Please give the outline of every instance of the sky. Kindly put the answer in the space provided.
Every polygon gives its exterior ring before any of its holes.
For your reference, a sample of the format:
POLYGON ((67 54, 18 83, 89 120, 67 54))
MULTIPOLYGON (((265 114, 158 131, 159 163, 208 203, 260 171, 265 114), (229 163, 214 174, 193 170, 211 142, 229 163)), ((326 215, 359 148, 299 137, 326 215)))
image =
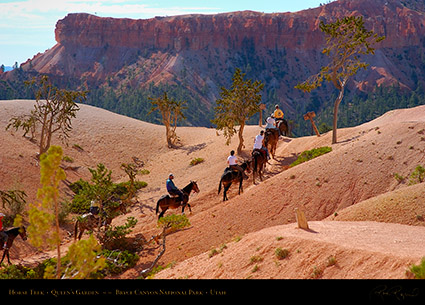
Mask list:
POLYGON ((326 0, 242 0, 215 0, 211 1, 199 0, 84 0, 0 0, 0 65, 12 66, 17 62, 18 66, 38 53, 42 53, 51 48, 56 44, 54 33, 55 26, 57 21, 64 18, 69 13, 88 13, 103 17, 146 19, 158 16, 169 16, 196 13, 209 14, 247 10, 257 11, 266 13, 281 12, 293 12, 316 7, 323 3, 330 2, 326 0))

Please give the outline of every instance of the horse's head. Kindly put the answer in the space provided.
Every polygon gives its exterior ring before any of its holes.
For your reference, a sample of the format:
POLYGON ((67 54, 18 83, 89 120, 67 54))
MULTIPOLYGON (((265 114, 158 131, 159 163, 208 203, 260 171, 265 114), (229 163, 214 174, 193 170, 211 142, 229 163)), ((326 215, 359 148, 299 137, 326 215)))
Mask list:
POLYGON ((27 236, 25 227, 23 226, 22 225, 19 229, 19 234, 24 241, 27 240, 27 236))
POLYGON ((200 191, 198 186, 196 182, 197 181, 191 181, 192 186, 192 190, 196 193, 199 193, 200 191))
POLYGON ((245 169, 248 173, 251 173, 251 166, 252 160, 250 159, 248 160, 244 160, 244 161, 241 167, 245 169))

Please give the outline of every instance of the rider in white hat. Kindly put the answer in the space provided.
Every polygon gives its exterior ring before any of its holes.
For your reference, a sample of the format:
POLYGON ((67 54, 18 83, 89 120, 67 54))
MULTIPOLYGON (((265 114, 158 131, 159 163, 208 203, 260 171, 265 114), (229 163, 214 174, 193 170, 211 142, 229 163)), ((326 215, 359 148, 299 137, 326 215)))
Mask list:
POLYGON ((4 244, 3 249, 6 250, 7 248, 8 235, 4 232, 2 220, 6 215, 0 212, 0 240, 2 239, 4 240, 4 244))

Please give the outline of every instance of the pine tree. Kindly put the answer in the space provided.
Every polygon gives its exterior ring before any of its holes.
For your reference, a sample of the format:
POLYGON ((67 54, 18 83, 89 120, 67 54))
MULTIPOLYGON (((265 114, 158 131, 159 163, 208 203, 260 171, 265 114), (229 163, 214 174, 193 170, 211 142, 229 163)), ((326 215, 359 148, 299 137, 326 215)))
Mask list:
POLYGON ((226 139, 227 139, 226 144, 229 145, 233 136, 237 132, 235 126, 239 125, 238 138, 239 136, 239 144, 237 150, 239 155, 244 147, 243 131, 247 120, 256 113, 260 111, 260 106, 262 97, 260 93, 264 86, 260 81, 245 80, 244 78, 246 74, 242 73, 240 69, 236 69, 232 79, 232 85, 230 89, 222 87, 220 95, 222 97, 216 101, 217 105, 215 108, 215 117, 211 122, 216 125, 217 130, 222 130, 226 139))
POLYGON ((332 144, 337 143, 337 131, 338 109, 344 95, 344 91, 349 78, 357 73, 360 68, 366 69, 368 65, 360 60, 359 55, 375 54, 373 46, 384 39, 385 37, 380 37, 372 31, 368 31, 364 26, 363 16, 352 16, 339 19, 332 23, 326 24, 322 21, 320 24, 320 30, 326 34, 326 46, 322 52, 331 58, 330 63, 326 66, 322 67, 320 72, 312 76, 302 83, 298 84, 295 88, 299 89, 305 92, 310 92, 320 86, 324 80, 332 83, 340 92, 334 103, 333 131, 332 144))

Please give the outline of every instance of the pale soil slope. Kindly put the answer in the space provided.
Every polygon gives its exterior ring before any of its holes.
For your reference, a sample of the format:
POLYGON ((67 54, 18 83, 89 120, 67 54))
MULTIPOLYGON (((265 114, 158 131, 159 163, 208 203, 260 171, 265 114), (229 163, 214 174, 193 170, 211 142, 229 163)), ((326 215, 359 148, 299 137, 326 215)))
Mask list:
POLYGON ((217 247, 218 254, 211 256, 211 252, 198 255, 158 273, 155 278, 181 278, 198 279, 207 278, 222 279, 245 278, 266 279, 299 279, 318 278, 341 279, 383 279, 406 278, 406 271, 411 264, 419 261, 424 254, 422 245, 425 241, 425 228, 394 224, 388 224, 373 222, 316 222, 309 222, 310 231, 299 229, 295 224, 291 224, 272 227, 248 234, 238 241, 233 241, 217 247), (275 252, 278 248, 288 250, 289 255, 282 259, 277 258, 275 252))
MULTIPOLYGON (((160 263, 180 262, 207 253, 225 243, 229 245, 235 237, 242 237, 242 241, 249 243, 250 235, 260 230, 286 224, 293 229, 295 220, 294 209, 300 208, 304 210, 309 220, 322 220, 337 213, 342 217, 346 208, 387 192, 404 189, 407 185, 394 179, 394 172, 407 177, 418 164, 423 164, 425 147, 425 107, 393 111, 367 124, 338 131, 338 144, 332 145, 333 152, 288 170, 288 165, 304 150, 331 144, 331 133, 319 137, 287 138, 280 140, 276 158, 267 167, 266 180, 254 186, 251 179, 244 182, 245 192, 238 197, 236 187, 232 186, 228 201, 223 203, 221 194, 217 195, 218 182, 225 166, 228 153, 237 146, 236 137, 230 146, 225 146, 225 138, 216 136, 216 129, 186 127, 176 129, 181 139, 181 146, 176 149, 168 149, 165 142, 164 127, 139 121, 86 105, 82 105, 73 124, 73 129, 68 147, 64 146, 65 154, 73 158, 74 162, 67 165, 75 168, 66 170, 69 182, 90 178, 88 167, 94 168, 100 161, 113 171, 113 180, 118 181, 126 180, 125 174, 120 168, 121 163, 131 161, 134 156, 145 162, 145 167, 152 173, 137 178, 148 182, 148 187, 138 192, 138 200, 129 213, 114 220, 115 224, 123 223, 128 216, 135 216, 138 223, 133 233, 148 239, 159 231, 156 225, 155 205, 158 198, 165 193, 165 181, 170 172, 174 172, 176 185, 182 188, 192 180, 197 180, 201 193, 191 196, 192 214, 188 214, 192 227, 168 236, 167 250, 160 263), (204 158, 205 162, 195 166, 189 165, 192 158, 204 158), (75 148, 74 144, 83 147, 82 151, 75 148)), ((11 116, 30 112, 33 101, 0 101, 0 139, 4 144, 0 150, 0 179, 2 190, 17 187, 28 191, 29 202, 34 201, 39 179, 39 167, 36 159, 37 147, 19 134, 3 130, 11 116)), ((137 266, 124 274, 121 278, 137 278, 141 270, 151 263, 157 252, 156 245, 150 245, 140 253, 141 259, 137 266)), ((332 244, 332 252, 347 251, 361 256, 365 249, 356 249, 358 241, 353 237, 352 245, 338 250, 336 244, 327 239, 323 230, 323 241, 309 239, 309 243, 332 244)), ((244 136, 246 147, 243 156, 249 156, 255 135, 261 130, 258 126, 247 126, 244 136)), ((22 258, 34 254, 24 246, 14 251, 12 259, 22 258)), ((349 273, 364 278, 374 278, 376 270, 367 271, 358 266, 351 269, 361 268, 362 273, 349 273)), ((301 254, 309 256, 321 255, 317 248, 305 246, 301 254)), ((373 231, 374 223, 360 223, 363 228, 371 225, 371 230, 364 229, 365 236, 373 231)), ((393 272, 390 264, 382 268, 382 274, 393 272)), ((215 272, 201 275, 206 278, 216 277, 215 272)), ((273 252, 268 256, 273 257, 274 246, 263 246, 273 252)), ((279 277, 298 277, 294 272, 279 277)), ((406 259, 418 261, 420 254, 406 259)), ((333 222, 328 221, 323 225, 333 227, 333 222)), ((392 209, 394 215, 405 211, 392 209)), ((414 214, 421 215, 421 210, 412 210, 414 214)), ((295 243, 304 243, 291 236, 295 243)), ((408 223, 396 217, 394 221, 408 223)), ((305 271, 301 276, 306 278, 309 272, 305 271)), ((405 268, 407 261, 402 261, 401 265, 405 268)), ((387 255, 389 251, 383 250, 382 255, 387 255)), ((411 223, 421 225, 421 220, 411 223)), ((61 144, 56 138, 53 144, 61 144)), ((241 260, 239 267, 247 263, 241 260)), ((271 272, 269 277, 278 277, 271 272)), ((291 257, 295 258, 295 247, 291 257)), ((335 277, 349 277, 340 274, 335 277)), ((63 190, 69 193, 64 184, 63 190)), ((338 254, 337 261, 341 262, 338 254)))

